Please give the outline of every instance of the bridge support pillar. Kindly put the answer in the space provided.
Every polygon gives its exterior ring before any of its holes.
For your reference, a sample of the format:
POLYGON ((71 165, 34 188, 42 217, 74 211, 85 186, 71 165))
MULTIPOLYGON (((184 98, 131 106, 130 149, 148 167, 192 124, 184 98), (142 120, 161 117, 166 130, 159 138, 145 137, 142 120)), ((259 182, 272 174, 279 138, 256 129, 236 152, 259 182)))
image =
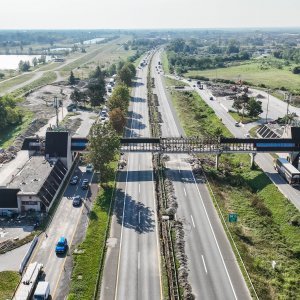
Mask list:
POLYGON ((219 161, 221 154, 217 154, 216 156, 215 167, 217 171, 219 166, 219 161))
POLYGON ((251 160, 250 164, 250 168, 253 169, 255 164, 255 159, 256 153, 250 153, 251 160))

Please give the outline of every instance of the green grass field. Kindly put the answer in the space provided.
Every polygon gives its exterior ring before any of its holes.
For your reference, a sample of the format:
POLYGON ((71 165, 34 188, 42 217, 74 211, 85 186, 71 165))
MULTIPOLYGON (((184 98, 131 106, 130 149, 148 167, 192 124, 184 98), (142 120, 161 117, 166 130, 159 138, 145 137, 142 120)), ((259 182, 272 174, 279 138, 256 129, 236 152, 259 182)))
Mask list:
POLYGON ((289 70, 293 68, 290 66, 288 67, 284 66, 283 69, 277 69, 271 65, 268 69, 264 70, 260 68, 262 62, 252 60, 252 61, 237 66, 233 66, 229 67, 210 70, 196 71, 190 71, 184 75, 187 77, 192 77, 196 75, 199 75, 207 77, 211 79, 219 78, 232 80, 236 81, 239 79, 249 82, 256 86, 263 84, 267 87, 274 89, 278 89, 284 87, 290 91, 296 91, 300 92, 300 75, 294 74, 289 70))
POLYGON ((29 80, 35 76, 35 74, 34 73, 30 73, 28 74, 24 74, 20 76, 16 77, 4 82, 0 83, 0 93, 4 93, 7 90, 11 88, 16 85, 18 85, 29 80))
POLYGON ((50 72, 45 72, 42 77, 20 88, 15 90, 11 93, 12 95, 17 97, 22 95, 31 90, 39 87, 45 85, 49 84, 55 81, 57 77, 55 72, 48 71, 50 72))
POLYGON ((22 123, 12 127, 9 127, 5 129, 0 132, 0 148, 6 149, 7 148, 11 145, 12 145, 16 137, 26 129, 32 120, 33 114, 33 113, 29 111, 25 111, 24 113, 24 117, 23 118, 22 123))
POLYGON ((0 300, 3 300, 12 299, 13 294, 18 284, 20 279, 20 275, 16 272, 10 271, 2 271, 4 272, 0 272, 0 300))
MULTIPOLYGON (((232 236, 239 250, 258 295, 260 299, 299 299, 300 291, 300 227, 291 224, 292 219, 300 215, 294 206, 281 194, 277 188, 261 170, 257 168, 253 170, 250 169, 250 159, 248 155, 221 155, 219 172, 213 168, 215 157, 207 155, 204 160, 212 162, 205 165, 210 184, 216 200, 221 209, 222 214, 226 221, 229 212, 237 212, 239 221, 235 224, 228 224, 232 236), (272 260, 276 261, 276 268, 272 268, 272 260)), ((173 101, 178 115, 187 135, 204 135, 208 132, 205 126, 210 126, 212 132, 218 127, 225 129, 213 112, 207 111, 204 100, 193 94, 189 97, 189 101, 183 99, 182 92, 172 92, 173 101), (198 119, 199 107, 202 114, 206 115, 205 121, 198 119), (200 103, 197 110, 196 102, 200 103)))

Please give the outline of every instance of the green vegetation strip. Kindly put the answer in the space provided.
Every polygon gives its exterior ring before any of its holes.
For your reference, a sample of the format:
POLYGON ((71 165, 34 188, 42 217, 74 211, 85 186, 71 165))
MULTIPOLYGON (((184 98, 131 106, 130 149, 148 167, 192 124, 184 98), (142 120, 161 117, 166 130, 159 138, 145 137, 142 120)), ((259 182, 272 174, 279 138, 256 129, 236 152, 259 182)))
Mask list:
MULTIPOLYGON (((85 240, 77 247, 77 254, 73 253, 74 261, 74 268, 72 274, 71 289, 68 298, 69 300, 78 299, 93 299, 95 291, 98 287, 99 277, 99 271, 101 275, 103 266, 102 264, 105 252, 106 239, 107 231, 109 227, 111 201, 113 201, 113 195, 115 187, 115 179, 113 173, 108 183, 102 184, 98 195, 89 216, 89 225, 87 231, 85 240)), ((116 170, 117 162, 115 161, 112 166, 116 170)))
POLYGON ((11 93, 13 96, 17 97, 22 95, 28 92, 41 86, 43 86, 51 83, 55 81, 57 77, 55 72, 46 72, 42 77, 21 88, 17 89, 11 93))
POLYGON ((20 276, 17 272, 11 271, 2 271, 4 272, 0 272, 0 300, 4 300, 11 299, 16 288, 20 280, 20 276))
POLYGON ((20 76, 15 77, 7 81, 0 83, 0 93, 5 93, 5 91, 15 86, 25 82, 29 80, 35 76, 35 73, 31 73, 27 74, 24 74, 20 76))
POLYGON ((163 61, 161 61, 164 73, 166 74, 170 74, 169 64, 166 51, 163 51, 161 56, 161 60, 163 61))
POLYGON ((214 112, 200 97, 196 92, 186 91, 178 91, 172 90, 171 94, 175 108, 182 124, 187 135, 216 136, 221 135, 229 137, 232 136, 228 129, 223 125, 220 119, 216 116, 214 112))
MULTIPOLYGON (((213 193, 226 220, 229 212, 234 212, 238 214, 238 222, 229 225, 230 232, 242 258, 260 299, 298 299, 300 292, 300 215, 294 206, 280 193, 277 188, 260 169, 250 170, 250 159, 248 155, 222 155, 220 162, 220 171, 216 171, 212 166, 214 165, 209 156, 205 156, 204 162, 213 193), (272 261, 276 262, 275 268, 272 267, 272 261)), ((203 126, 203 120, 198 121, 196 103, 203 109, 207 105, 196 95, 190 96, 189 101, 185 101, 183 96, 177 92, 172 94, 179 117, 188 135, 206 134, 208 129, 203 126)), ((212 113, 205 113, 205 124, 210 127, 209 131, 213 132, 221 125, 223 132, 229 132, 217 121, 217 117, 212 113)))

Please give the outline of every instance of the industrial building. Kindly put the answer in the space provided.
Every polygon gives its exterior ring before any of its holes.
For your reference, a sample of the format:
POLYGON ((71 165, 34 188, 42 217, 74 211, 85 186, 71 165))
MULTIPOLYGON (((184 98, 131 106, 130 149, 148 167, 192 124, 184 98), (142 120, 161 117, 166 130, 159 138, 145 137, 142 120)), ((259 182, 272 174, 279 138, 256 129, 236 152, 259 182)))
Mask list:
POLYGON ((69 133, 66 131, 57 131, 52 130, 47 131, 45 139, 41 139, 38 137, 25 140, 27 144, 26 146, 30 154, 30 158, 25 164, 6 186, 0 188, 0 215, 10 214, 13 212, 20 213, 32 210, 39 212, 48 212, 51 207, 56 196, 59 193, 61 185, 72 165, 71 140, 69 133))

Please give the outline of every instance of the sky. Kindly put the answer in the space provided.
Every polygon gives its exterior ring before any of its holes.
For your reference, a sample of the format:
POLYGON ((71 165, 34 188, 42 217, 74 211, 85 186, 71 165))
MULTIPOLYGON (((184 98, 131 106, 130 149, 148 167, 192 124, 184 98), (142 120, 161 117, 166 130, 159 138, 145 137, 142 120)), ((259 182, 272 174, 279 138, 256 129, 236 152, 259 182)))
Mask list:
POLYGON ((0 29, 131 29, 174 28, 214 28, 275 27, 300 27, 300 0, 192 0, 52 0, 48 1, 42 0, 0 0, 0 29))

